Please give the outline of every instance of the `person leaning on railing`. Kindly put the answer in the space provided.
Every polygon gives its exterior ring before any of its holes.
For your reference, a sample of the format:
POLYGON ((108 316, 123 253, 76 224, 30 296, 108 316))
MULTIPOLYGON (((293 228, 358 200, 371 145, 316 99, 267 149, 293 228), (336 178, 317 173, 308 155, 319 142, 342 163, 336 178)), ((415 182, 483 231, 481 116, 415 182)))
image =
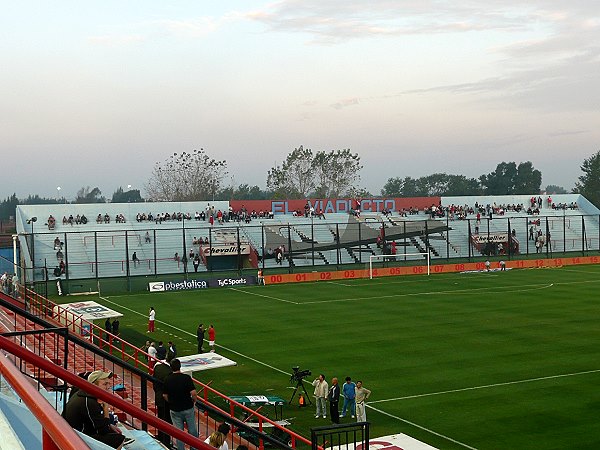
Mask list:
MULTIPOLYGON (((68 423, 75 429, 89 436, 114 448, 119 449, 122 447, 126 440, 117 427, 113 425, 109 413, 108 404, 87 393, 83 390, 78 390, 69 400, 63 414, 68 423)), ((87 380, 92 383, 105 390, 109 389, 111 385, 110 379, 113 375, 112 372, 105 372, 101 370, 97 370, 88 375, 87 380)), ((127 443, 131 443, 130 439, 127 443)))

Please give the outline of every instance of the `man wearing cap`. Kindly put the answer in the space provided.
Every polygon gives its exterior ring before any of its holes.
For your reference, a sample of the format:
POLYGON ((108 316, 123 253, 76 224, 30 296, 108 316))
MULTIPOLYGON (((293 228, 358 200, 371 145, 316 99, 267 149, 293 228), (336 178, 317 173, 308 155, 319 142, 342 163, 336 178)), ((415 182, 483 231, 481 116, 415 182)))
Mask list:
MULTIPOLYGON (((71 398, 68 402, 65 409, 64 416, 68 423, 75 429, 87 435, 116 449, 120 449, 124 443, 126 439, 116 426, 112 425, 109 416, 108 404, 101 401, 92 395, 80 389, 71 398)), ((104 390, 108 390, 111 385, 112 372, 105 372, 101 370, 96 370, 89 374, 87 380, 104 390)))

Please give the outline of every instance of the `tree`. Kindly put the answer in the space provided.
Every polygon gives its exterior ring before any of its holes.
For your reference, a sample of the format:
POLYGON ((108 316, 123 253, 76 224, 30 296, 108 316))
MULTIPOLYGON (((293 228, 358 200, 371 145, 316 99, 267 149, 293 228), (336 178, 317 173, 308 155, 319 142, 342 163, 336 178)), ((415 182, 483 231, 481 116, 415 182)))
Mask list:
POLYGON ((346 195, 353 196, 358 192, 357 184, 360 180, 359 173, 363 166, 360 163, 360 158, 358 154, 352 154, 349 149, 327 152, 321 151, 316 154, 312 164, 314 173, 316 178, 316 197, 327 198, 334 198, 346 195))
POLYGON ((9 197, 0 204, 0 219, 5 220, 11 219, 15 219, 16 215, 16 205, 20 204, 19 200, 14 192, 13 195, 9 197))
POLYGON ((547 185, 544 191, 548 194, 567 194, 568 192, 564 187, 556 185, 547 185))
POLYGON ((536 194, 540 192, 542 179, 542 175, 540 171, 533 168, 533 164, 529 161, 525 162, 521 162, 517 168, 517 174, 514 181, 514 194, 529 194, 533 193, 536 194))
POLYGON ((600 208, 600 151, 599 151, 582 162, 581 169, 584 174, 579 177, 577 182, 573 191, 582 195, 595 205, 596 207, 600 208))
POLYGON ((77 191, 76 197, 74 203, 80 204, 93 203, 105 203, 106 199, 100 194, 102 194, 99 188, 97 187, 90 189, 90 185, 86 187, 83 187, 77 191))
POLYGON ((142 202, 144 201, 141 196, 140 190, 135 189, 131 189, 128 191, 124 191, 122 187, 119 187, 113 194, 111 201, 113 203, 131 203, 142 202))
POLYGON ((538 194, 540 191, 542 175, 540 171, 533 168, 532 162, 528 162, 520 163, 518 167, 515 162, 503 162, 498 164, 495 171, 487 175, 481 175, 479 178, 480 182, 484 189, 486 195, 501 195, 524 194, 538 194))
POLYGON ((481 190, 479 183, 475 178, 467 178, 462 175, 448 175, 444 173, 436 173, 434 174, 414 179, 410 177, 403 178, 389 178, 382 191, 382 195, 387 196, 414 197, 424 196, 475 195, 479 194, 481 190))
POLYGON ((214 199, 221 188, 222 183, 228 173, 226 160, 220 161, 210 158, 201 147, 201 150, 194 150, 190 153, 186 152, 173 154, 163 163, 156 163, 146 187, 149 199, 153 201, 193 201, 214 199))
POLYGON ((312 165, 314 157, 311 149, 305 149, 301 146, 290 153, 286 158, 281 167, 277 166, 269 170, 267 176, 267 189, 273 190, 276 198, 305 198, 315 189, 315 180, 312 173, 312 165))
POLYGON ((281 166, 277 166, 268 171, 267 182, 267 189, 273 191, 275 198, 306 198, 311 195, 325 198, 352 195, 356 192, 356 184, 360 179, 359 173, 362 168, 359 155, 351 153, 349 149, 327 151, 320 151, 314 154, 312 150, 300 146, 289 154, 281 166))
POLYGON ((419 179, 415 179, 409 176, 402 178, 389 178, 381 192, 383 196, 393 197, 391 196, 406 197, 417 197, 427 195, 422 192, 422 183, 419 182, 419 179))

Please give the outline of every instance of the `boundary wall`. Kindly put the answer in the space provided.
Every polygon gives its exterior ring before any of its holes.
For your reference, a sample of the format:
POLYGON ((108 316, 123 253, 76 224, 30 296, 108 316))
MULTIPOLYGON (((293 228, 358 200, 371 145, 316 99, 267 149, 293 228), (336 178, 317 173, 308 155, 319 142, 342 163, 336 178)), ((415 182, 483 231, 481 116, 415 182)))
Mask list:
MULTIPOLYGON (((276 284, 304 282, 326 281, 369 278, 369 269, 351 269, 347 270, 286 274, 265 274, 265 284, 276 284)), ((549 258, 505 261, 506 268, 517 269, 552 268, 575 265, 581 265, 600 264, 600 256, 577 256, 571 257, 549 258)), ((451 264, 430 264, 430 274, 455 273, 474 271, 485 271, 485 261, 465 262, 451 264)), ((427 273, 427 265, 413 265, 409 266, 378 267, 373 269, 373 278, 391 276, 422 275, 427 273)), ((490 261, 491 270, 500 270, 499 260, 490 261)))

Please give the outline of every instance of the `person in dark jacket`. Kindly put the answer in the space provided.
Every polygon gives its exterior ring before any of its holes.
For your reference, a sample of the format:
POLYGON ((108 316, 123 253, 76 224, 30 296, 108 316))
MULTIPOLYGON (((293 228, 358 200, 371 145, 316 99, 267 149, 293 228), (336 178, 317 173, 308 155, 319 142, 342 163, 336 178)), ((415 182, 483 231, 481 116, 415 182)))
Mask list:
POLYGON ((164 346, 162 341, 159 341, 159 344, 157 348, 157 352, 156 356, 158 360, 166 360, 167 354, 167 348, 164 346))
MULTIPOLYGON (((163 397, 164 389, 164 383, 166 379, 172 372, 170 365, 164 360, 162 360, 155 363, 153 376, 157 379, 153 383, 153 388, 155 395, 155 403, 157 410, 157 417, 169 423, 172 423, 169 404, 163 397)), ((158 440, 168 448, 171 448, 171 439, 170 435, 161 431, 158 431, 158 440)))
POLYGON ((199 354, 204 352, 203 346, 205 331, 205 329, 202 323, 198 326, 197 330, 197 334, 198 350, 197 351, 199 354))
MULTIPOLYGON (((121 449, 126 439, 120 432, 118 428, 111 424, 111 420, 109 417, 108 404, 99 401, 97 398, 83 390, 79 390, 71 397, 66 406, 64 416, 68 423, 75 429, 97 440, 117 449, 121 449)), ((112 372, 105 372, 101 370, 95 370, 88 377, 88 381, 103 389, 108 390, 111 385, 112 372)))
POLYGON ((340 388, 338 384, 338 380, 335 376, 332 380, 332 383, 328 393, 328 399, 330 406, 330 415, 333 423, 339 424, 339 408, 340 388))
POLYGON ((169 362, 177 356, 177 350, 175 344, 171 341, 168 342, 168 347, 167 352, 166 361, 169 362))

